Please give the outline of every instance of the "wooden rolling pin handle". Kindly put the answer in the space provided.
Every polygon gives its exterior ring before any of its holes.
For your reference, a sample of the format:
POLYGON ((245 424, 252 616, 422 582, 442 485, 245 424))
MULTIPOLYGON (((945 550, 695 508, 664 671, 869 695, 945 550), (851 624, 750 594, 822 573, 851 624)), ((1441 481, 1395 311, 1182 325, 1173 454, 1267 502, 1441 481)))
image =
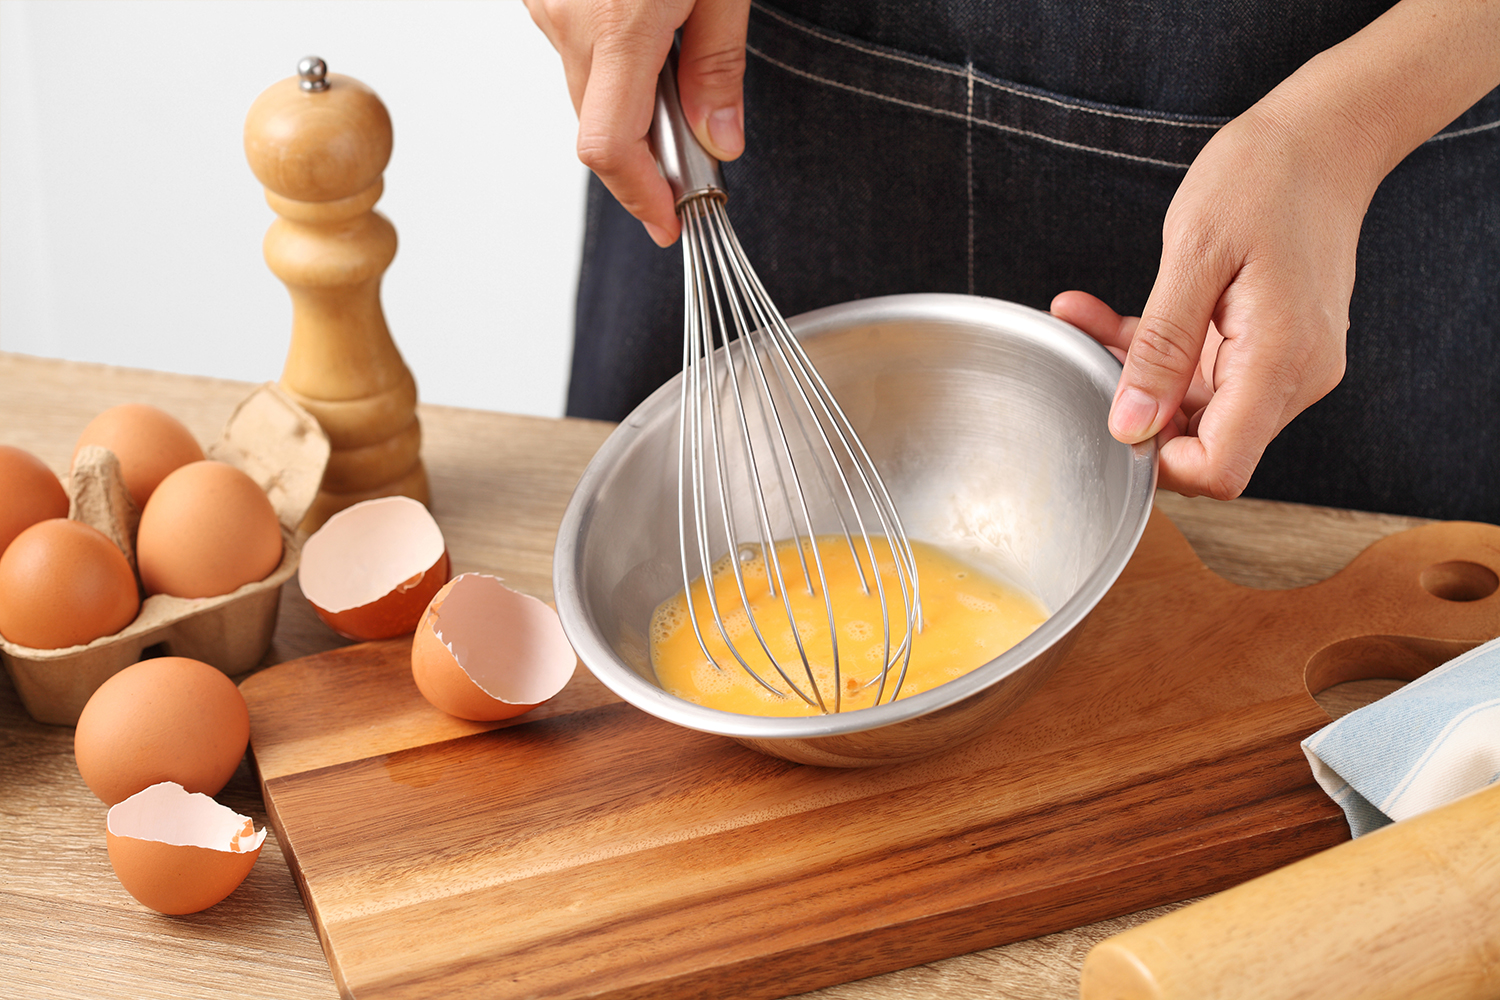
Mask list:
POLYGON ((1085 958, 1081 981, 1082 1000, 1242 1000, 1495 1000, 1500 997, 1500 784, 1330 849, 1102 941, 1085 958))

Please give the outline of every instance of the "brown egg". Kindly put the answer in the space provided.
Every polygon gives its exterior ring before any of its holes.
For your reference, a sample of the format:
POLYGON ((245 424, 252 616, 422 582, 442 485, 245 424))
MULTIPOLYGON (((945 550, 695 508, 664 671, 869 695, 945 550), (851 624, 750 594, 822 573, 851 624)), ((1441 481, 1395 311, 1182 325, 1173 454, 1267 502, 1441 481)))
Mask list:
POLYGON ((475 721, 503 720, 520 715, 555 696, 571 678, 578 660, 565 636, 555 611, 539 600, 506 588, 497 577, 467 572, 453 579, 435 595, 414 635, 412 653, 413 678, 423 696, 437 708, 455 717, 475 721))
POLYGON ((109 858, 120 882, 140 903, 165 914, 189 914, 209 908, 224 899, 244 881, 257 859, 266 834, 264 829, 255 831, 253 821, 199 793, 190 793, 171 781, 150 787, 113 806, 107 814, 106 829, 109 858))
POLYGON ((104 682, 92 695, 80 715, 75 732, 75 759, 81 776, 97 796, 110 806, 158 782, 175 781, 190 791, 215 795, 229 782, 244 755, 249 739, 248 707, 234 682, 218 669, 200 661, 183 657, 158 657, 130 665, 104 682))
POLYGON ((176 468, 204 459, 203 450, 186 426, 165 411, 147 404, 125 404, 103 411, 85 427, 74 449, 74 456, 85 445, 100 445, 112 451, 120 461, 122 475, 132 499, 139 509, 143 509, 150 495, 161 481, 176 468))
POLYGON ((67 517, 69 509, 69 500, 58 478, 48 466, 30 452, 8 445, 0 445, 0 497, 0 554, 21 531, 42 520, 67 517))
POLYGON ((245 472, 225 463, 208 460, 185 465, 163 478, 142 512, 137 535, 137 560, 143 586, 148 593, 190 598, 210 597, 230 593, 245 584, 263 579, 279 565, 282 554, 282 537, 276 513, 264 492, 245 472))
POLYGON ((122 551, 101 532, 81 522, 51 518, 33 525, 20 533, 0 557, 0 634, 12 643, 42 650, 84 644, 119 631, 132 621, 140 608, 136 580, 122 551))

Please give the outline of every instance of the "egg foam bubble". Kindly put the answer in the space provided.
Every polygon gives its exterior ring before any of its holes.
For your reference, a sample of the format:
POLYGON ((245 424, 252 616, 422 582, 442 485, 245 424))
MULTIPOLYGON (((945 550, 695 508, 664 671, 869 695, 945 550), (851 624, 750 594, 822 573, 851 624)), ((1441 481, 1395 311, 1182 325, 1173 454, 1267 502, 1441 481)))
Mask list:
POLYGON ((770 561, 760 545, 743 545, 715 562, 707 579, 701 576, 656 607, 649 628, 651 662, 659 685, 670 694, 718 710, 758 716, 805 716, 864 708, 921 693, 973 671, 1021 641, 1049 616, 1037 597, 928 542, 910 542, 920 588, 921 625, 912 639, 909 663, 901 651, 912 592, 904 589, 886 538, 871 538, 880 587, 869 570, 870 552, 838 535, 800 541, 777 541, 770 561), (828 586, 826 602, 813 557, 814 545, 828 586), (822 700, 814 697, 809 670, 822 700), (793 693, 789 678, 807 697, 793 693), (881 612, 882 589, 887 615, 881 612))

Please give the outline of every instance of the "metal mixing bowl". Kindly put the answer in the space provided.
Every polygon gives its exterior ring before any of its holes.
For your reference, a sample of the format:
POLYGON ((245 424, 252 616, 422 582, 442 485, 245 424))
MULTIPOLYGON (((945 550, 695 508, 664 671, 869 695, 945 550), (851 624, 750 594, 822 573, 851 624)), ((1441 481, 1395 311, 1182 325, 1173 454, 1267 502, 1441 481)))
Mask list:
POLYGON ((1052 615, 1025 640, 975 671, 922 693, 873 708, 806 718, 774 718, 728 713, 680 699, 657 686, 649 661, 648 626, 656 605, 683 587, 676 511, 680 389, 677 378, 650 396, 608 438, 583 474, 561 523, 554 563, 554 591, 563 627, 583 662, 612 692, 652 715, 684 727, 730 737, 765 753, 804 763, 855 767, 914 759, 966 741, 988 730, 1037 688, 1066 653, 1084 620, 1121 572, 1145 529, 1155 483, 1156 443, 1126 446, 1112 439, 1105 424, 1121 366, 1085 334, 1043 312, 998 300, 921 293, 863 300, 810 312, 789 321, 880 469, 910 537, 943 546, 991 568, 1038 596, 1052 615))

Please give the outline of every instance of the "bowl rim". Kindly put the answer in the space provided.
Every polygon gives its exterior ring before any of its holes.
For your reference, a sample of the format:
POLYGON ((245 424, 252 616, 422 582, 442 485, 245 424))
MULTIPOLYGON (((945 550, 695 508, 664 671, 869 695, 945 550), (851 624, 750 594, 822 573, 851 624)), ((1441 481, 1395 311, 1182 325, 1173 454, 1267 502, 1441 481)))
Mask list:
MULTIPOLYGON (((643 417, 680 398, 680 373, 650 395, 615 428, 590 461, 575 488, 560 523, 554 557, 554 599, 564 631, 584 665, 607 688, 632 705, 659 718, 690 729, 731 737, 761 740, 807 740, 880 728, 940 711, 1004 680, 1070 633, 1088 615, 1120 575, 1143 534, 1151 512, 1157 477, 1157 439, 1132 445, 1125 500, 1107 546, 1097 566, 1068 599, 1032 633, 994 659, 957 678, 920 693, 874 707, 824 715, 781 717, 745 715, 707 707, 667 693, 622 661, 584 613, 581 582, 582 526, 598 487, 610 469, 652 422, 643 417)), ((1117 383, 1123 365, 1112 353, 1079 329, 1043 311, 1004 300, 950 293, 913 293, 856 300, 803 313, 786 321, 800 339, 809 340, 851 327, 922 319, 1002 323, 1065 348, 1098 375, 1117 383)))

